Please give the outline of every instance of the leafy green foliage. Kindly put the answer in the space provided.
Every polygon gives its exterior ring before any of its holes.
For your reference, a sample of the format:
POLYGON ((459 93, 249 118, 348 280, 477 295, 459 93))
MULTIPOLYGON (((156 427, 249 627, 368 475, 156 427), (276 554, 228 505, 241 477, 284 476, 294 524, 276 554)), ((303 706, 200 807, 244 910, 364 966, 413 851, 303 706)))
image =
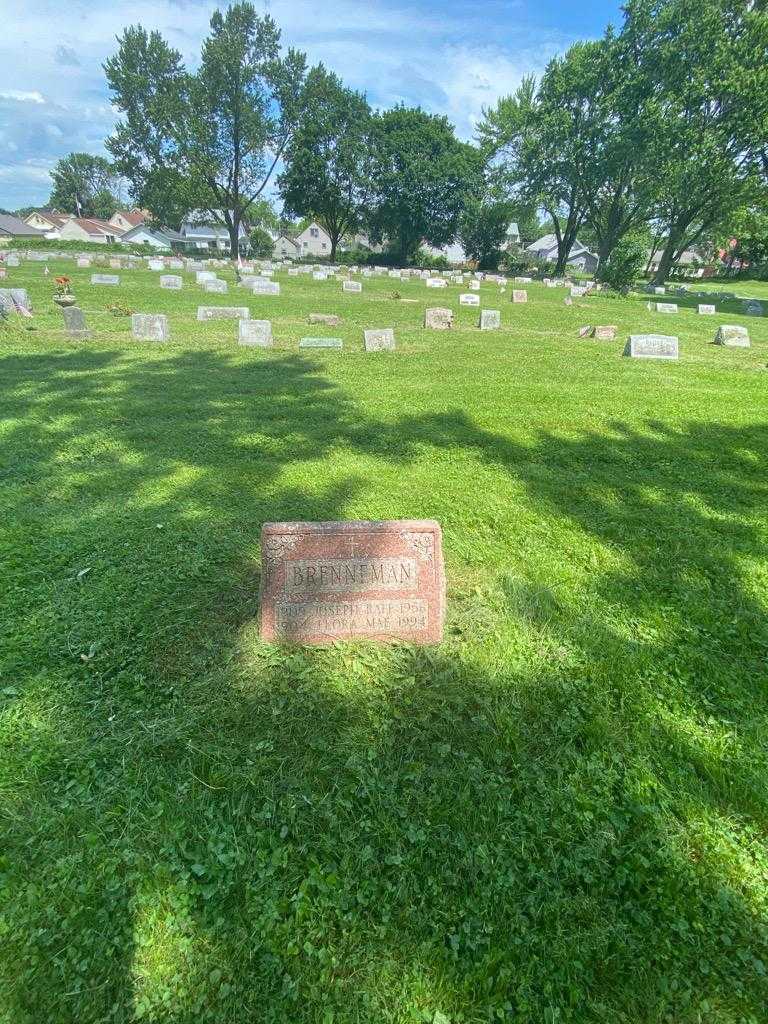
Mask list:
POLYGON ((625 292, 632 288, 639 279, 646 264, 649 242, 648 231, 636 230, 624 235, 612 250, 607 260, 601 267, 601 280, 615 290, 621 292, 625 292))
POLYGON ((118 52, 104 65, 113 103, 122 115, 107 146, 125 177, 132 183, 135 196, 163 220, 170 211, 201 209, 222 220, 229 232, 232 254, 238 253, 239 227, 252 203, 260 197, 306 108, 305 56, 292 48, 281 56, 279 30, 270 15, 259 16, 251 3, 241 2, 212 14, 210 34, 203 44, 199 68, 193 73, 186 70, 179 55, 156 33, 135 25, 120 36, 118 52))
POLYGON ((272 255, 274 248, 274 243, 272 237, 264 228, 256 227, 251 232, 249 238, 250 252, 253 256, 261 258, 267 258, 272 255))
POLYGON ((83 217, 95 217, 108 220, 119 207, 114 193, 117 177, 116 170, 105 158, 84 153, 71 153, 58 161, 51 173, 53 187, 48 203, 48 207, 83 217))
POLYGON ((469 196, 482 185, 482 157, 477 149, 456 139, 453 128, 445 117, 426 114, 421 110, 398 106, 373 117, 374 171, 374 199, 369 219, 374 239, 386 237, 401 263, 409 262, 423 241, 437 247, 453 241, 457 232, 460 215, 469 196))
POLYGON ((477 262, 480 270, 494 270, 498 268, 502 253, 502 247, 506 240, 506 233, 512 218, 512 207, 510 203, 502 201, 495 201, 492 195, 470 197, 465 203, 459 226, 459 237, 468 256, 477 262))
POLYGON ((308 217, 318 221, 331 238, 330 259, 335 261, 338 241, 362 227, 372 193, 372 166, 371 111, 364 96, 344 87, 338 77, 321 66, 309 73, 308 92, 311 97, 311 108, 285 151, 286 170, 278 180, 286 212, 292 216, 308 217))

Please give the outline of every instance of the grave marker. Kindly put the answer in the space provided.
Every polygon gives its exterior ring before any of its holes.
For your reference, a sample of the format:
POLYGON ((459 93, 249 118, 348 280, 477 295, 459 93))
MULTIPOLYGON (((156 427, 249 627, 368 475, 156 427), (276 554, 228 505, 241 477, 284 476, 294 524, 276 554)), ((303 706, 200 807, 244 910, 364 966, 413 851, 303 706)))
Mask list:
POLYGON ((453 312, 451 309, 439 308, 428 308, 425 312, 425 328, 429 328, 437 330, 447 330, 452 328, 453 324, 453 312))
POLYGON ((98 274, 92 274, 89 282, 93 285, 101 285, 118 286, 120 283, 120 279, 118 275, 98 274))
POLYGON ((660 313, 669 314, 676 314, 678 311, 678 305, 673 303, 661 303, 657 302, 655 305, 655 310, 660 313))
POLYGON ((268 523, 262 529, 261 637, 266 640, 322 645, 340 640, 366 638, 384 642, 400 640, 416 644, 438 643, 442 639, 445 602, 445 587, 441 529, 437 522, 426 520, 405 520, 384 522, 268 523))
POLYGON ((501 328, 501 312, 498 310, 482 310, 480 314, 479 326, 481 330, 495 330, 501 328))
POLYGON ((202 306, 197 307, 197 321, 204 321, 216 319, 249 319, 250 314, 248 307, 202 306))
POLYGON ((746 348, 750 347, 750 338, 747 328, 737 325, 721 325, 718 330, 714 339, 714 343, 721 346, 746 348))
POLYGON ((133 313, 131 319, 132 336, 135 340, 162 342, 169 340, 168 321, 167 316, 160 314, 147 314, 133 313))
POLYGON ((526 290, 513 289, 512 294, 512 303, 527 303, 528 299, 528 295, 526 290))
POLYGON ((266 320, 259 320, 241 319, 238 323, 238 340, 240 345, 258 347, 272 347, 273 341, 271 322, 266 320))
POLYGON ((364 342, 365 350, 370 352, 374 351, 395 350, 395 338, 393 329, 368 329, 364 331, 364 342))
POLYGON ((362 293, 362 285, 360 282, 356 282, 348 280, 344 280, 342 286, 342 291, 350 293, 362 293))
POLYGON ((473 293, 461 293, 459 296, 459 304, 469 306, 480 306, 480 296, 473 293))
POLYGON ((341 349, 343 346, 343 339, 337 338, 305 337, 300 340, 299 345, 300 348, 322 348, 341 349))
POLYGON ((228 292, 228 285, 226 281, 217 279, 207 280, 203 282, 203 290, 208 293, 225 294, 228 292))
POLYGON ((92 336, 92 332, 86 328, 85 318, 83 312, 79 307, 73 306, 69 307, 62 307, 61 310, 65 324, 65 329, 68 336, 74 340, 89 340, 92 336))
POLYGON ((699 315, 716 315, 716 306, 709 304, 698 304, 697 310, 699 315))
POLYGON ((669 336, 651 334, 647 335, 631 335, 623 355, 635 358, 666 359, 673 360, 678 359, 678 338, 674 336, 669 336))
POLYGON ((333 314, 310 313, 307 321, 311 324, 323 324, 329 326, 338 326, 341 322, 340 316, 333 314))

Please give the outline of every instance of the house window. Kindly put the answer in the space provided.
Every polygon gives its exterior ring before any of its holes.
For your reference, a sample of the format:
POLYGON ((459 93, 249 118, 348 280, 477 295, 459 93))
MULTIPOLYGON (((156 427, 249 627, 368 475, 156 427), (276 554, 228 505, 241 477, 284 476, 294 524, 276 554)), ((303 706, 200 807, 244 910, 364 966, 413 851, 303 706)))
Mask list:
POLYGON ((316 228, 310 228, 310 236, 313 238, 318 238, 319 236, 319 230, 316 228))
POLYGON ((325 242, 321 243, 321 247, 324 251, 327 247, 327 246, 325 242))

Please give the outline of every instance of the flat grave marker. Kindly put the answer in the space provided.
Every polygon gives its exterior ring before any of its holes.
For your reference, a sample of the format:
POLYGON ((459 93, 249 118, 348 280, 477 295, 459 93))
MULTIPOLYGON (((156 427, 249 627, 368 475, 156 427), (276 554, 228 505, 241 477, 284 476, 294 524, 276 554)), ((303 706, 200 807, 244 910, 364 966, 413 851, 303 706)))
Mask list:
POLYGON ((699 315, 716 315, 716 306, 711 304, 698 304, 697 310, 699 315))
POLYGON ((160 287, 164 289, 178 290, 183 288, 183 280, 181 276, 173 275, 162 275, 160 278, 160 287))
POLYGON ((678 360, 678 338, 674 336, 668 336, 652 334, 646 335, 630 335, 624 354, 633 358, 659 359, 678 360))
POLYGON ((348 280, 344 280, 342 284, 342 291, 348 293, 362 293, 362 285, 360 282, 356 282, 348 280))
POLYGON ((204 321, 218 319, 249 319, 250 314, 248 307, 204 306, 197 307, 197 321, 204 321))
POLYGON ((341 338, 305 337, 299 340, 299 348, 318 348, 343 349, 343 341, 341 338))
POLYGON ((480 296, 474 293, 461 293, 459 296, 459 304, 469 306, 480 306, 480 296))
POLYGON ((528 295, 527 290, 513 289, 512 294, 512 303, 527 303, 528 299, 528 295))
POLYGON ((90 280, 91 285, 100 285, 119 286, 120 282, 120 278, 118 275, 100 274, 92 274, 90 280))
POLYGON ((445 602, 445 581, 440 524, 430 520, 404 520, 379 522, 267 523, 262 528, 261 636, 264 640, 316 645, 365 638, 381 642, 403 641, 419 645, 439 643, 442 639, 445 602))

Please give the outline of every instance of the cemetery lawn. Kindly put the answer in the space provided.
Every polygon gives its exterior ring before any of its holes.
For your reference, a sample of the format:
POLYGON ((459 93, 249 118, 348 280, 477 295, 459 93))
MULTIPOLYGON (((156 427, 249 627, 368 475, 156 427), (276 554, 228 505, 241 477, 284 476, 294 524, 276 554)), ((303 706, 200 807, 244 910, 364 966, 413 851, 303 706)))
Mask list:
MULTIPOLYGON (((588 298, 563 306, 564 292, 529 284, 527 306, 483 283, 482 306, 502 310, 502 331, 479 333, 476 310, 458 306, 459 287, 429 292, 422 282, 363 281, 363 295, 342 295, 340 284, 279 276, 282 296, 251 297, 230 283, 229 295, 205 295, 188 273, 182 292, 160 291, 155 272, 122 270, 120 288, 94 287, 70 263, 21 265, 3 285, 28 287, 36 312, 30 332, 20 320, 0 332, 0 815, 0 1021, 16 1024, 200 1024, 490 1024, 765 1024, 768 1008, 768 318, 743 317, 736 302, 714 317, 697 316, 693 298, 673 317, 647 311, 644 298, 588 298), (258 636, 259 530, 265 520, 435 518, 443 524, 448 588, 446 639, 438 648, 379 647, 363 643, 322 650, 266 646, 258 636), (234 321, 195 322, 197 304, 244 305, 274 325, 275 349, 240 348, 234 321), (70 275, 94 339, 68 342, 50 298, 54 271, 70 275), (679 335, 679 363, 621 358, 629 330, 679 335), (169 315, 170 343, 132 342, 128 320, 105 312, 108 303, 169 315), (719 323, 745 324, 753 340, 747 351, 711 345, 719 323), (363 327, 395 327, 397 352, 364 354, 363 327), (425 306, 452 306, 458 328, 445 334, 421 329, 425 306), (342 352, 297 350, 305 334, 343 337, 342 352), (581 324, 618 324, 617 341, 579 340, 581 324), (339 312, 339 328, 308 327, 309 312, 339 312)), ((760 286, 741 282, 731 290, 760 297, 760 286)))

